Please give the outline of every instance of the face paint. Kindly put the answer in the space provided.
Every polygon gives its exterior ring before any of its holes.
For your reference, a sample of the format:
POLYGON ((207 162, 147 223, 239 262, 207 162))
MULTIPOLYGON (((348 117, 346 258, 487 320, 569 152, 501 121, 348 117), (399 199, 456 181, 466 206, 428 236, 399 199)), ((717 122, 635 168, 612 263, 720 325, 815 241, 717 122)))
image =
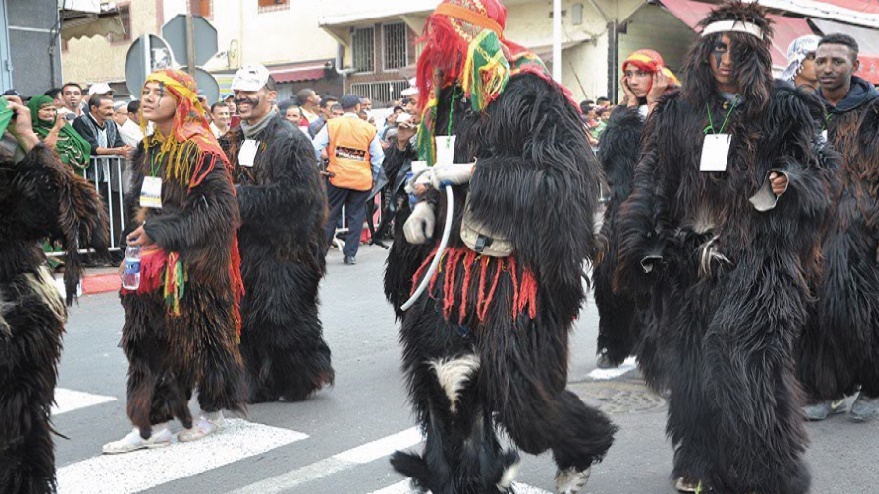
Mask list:
POLYGON ((235 99, 235 102, 238 107, 245 103, 249 104, 254 108, 259 105, 261 101, 259 95, 254 97, 240 97, 235 99))

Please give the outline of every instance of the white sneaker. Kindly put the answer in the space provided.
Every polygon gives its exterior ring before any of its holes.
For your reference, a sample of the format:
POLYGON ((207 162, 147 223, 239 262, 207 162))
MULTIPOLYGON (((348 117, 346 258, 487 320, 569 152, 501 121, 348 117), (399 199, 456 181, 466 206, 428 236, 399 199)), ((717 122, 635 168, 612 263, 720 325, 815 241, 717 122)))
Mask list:
POLYGON ((559 470, 555 478, 556 482, 557 492, 560 494, 577 494, 580 490, 584 488, 587 483, 591 473, 591 467, 581 472, 572 468, 563 471, 559 470))
POLYGON ((154 431, 148 439, 142 439, 139 428, 134 428, 130 433, 120 440, 113 442, 104 445, 102 450, 104 454, 120 454, 127 453, 143 449, 150 449, 166 447, 171 444, 172 434, 168 428, 164 428, 158 431, 154 431))
POLYGON ((217 418, 213 420, 208 419, 204 415, 200 416, 198 422, 193 428, 180 431, 177 436, 179 442, 189 442, 196 441, 215 433, 222 429, 224 424, 224 419, 222 413, 220 412, 217 418))

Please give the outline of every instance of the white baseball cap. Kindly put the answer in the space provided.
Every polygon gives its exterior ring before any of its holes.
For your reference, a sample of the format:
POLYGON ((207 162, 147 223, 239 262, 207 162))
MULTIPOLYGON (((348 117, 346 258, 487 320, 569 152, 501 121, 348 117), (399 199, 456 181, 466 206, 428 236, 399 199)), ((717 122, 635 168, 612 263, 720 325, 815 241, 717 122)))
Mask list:
POLYGON ((257 64, 242 66, 236 73, 231 86, 232 91, 258 91, 266 85, 270 76, 268 69, 262 65, 257 64))
POLYGON ((101 94, 101 95, 110 93, 114 92, 108 84, 104 83, 95 83, 90 86, 88 90, 88 95, 91 96, 97 94, 101 94))

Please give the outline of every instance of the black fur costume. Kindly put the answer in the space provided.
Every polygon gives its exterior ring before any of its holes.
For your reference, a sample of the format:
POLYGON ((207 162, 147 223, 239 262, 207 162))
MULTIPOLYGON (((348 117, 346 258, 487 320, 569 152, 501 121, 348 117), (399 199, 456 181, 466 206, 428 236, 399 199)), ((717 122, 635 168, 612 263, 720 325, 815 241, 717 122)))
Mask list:
POLYGON ((303 400, 335 381, 330 350, 323 338, 318 311, 318 288, 325 271, 326 240, 324 230, 327 215, 326 194, 321 185, 313 148, 308 139, 279 115, 275 114, 264 130, 254 137, 260 143, 253 168, 238 165, 238 152, 245 138, 240 126, 221 138, 221 144, 232 162, 242 222, 239 233, 245 294, 241 304, 242 322, 241 350, 247 372, 250 402, 276 401, 280 398, 291 401, 303 400))
MULTIPOLYGON (((879 398, 879 95, 872 91, 856 106, 832 108, 827 119, 829 141, 841 155, 840 187, 832 196, 835 207, 822 248, 823 263, 814 316, 798 346, 798 376, 811 400, 837 400, 860 391, 866 398, 879 398)), ((860 84, 870 84, 861 79, 860 84)))
POLYGON ((598 352, 606 355, 611 364, 618 365, 626 358, 635 353, 642 329, 641 313, 637 309, 637 304, 629 295, 616 292, 613 285, 613 277, 616 266, 618 237, 616 223, 620 205, 628 196, 632 187, 632 177, 640 152, 640 142, 644 124, 638 109, 621 106, 614 110, 602 136, 598 157, 603 169, 610 192, 610 197, 606 205, 599 237, 599 250, 593 265, 594 298, 600 317, 599 323, 598 352))
MULTIPOLYGON (((815 146, 818 131, 810 114, 819 104, 815 98, 771 81, 769 44, 772 33, 759 6, 734 3, 712 12, 700 25, 726 19, 745 19, 764 28, 765 40, 743 33, 730 33, 733 74, 742 99, 730 116, 727 132, 732 135, 727 172, 699 172, 704 130, 708 124, 706 103, 714 115, 726 115, 730 102, 717 92, 709 64, 721 33, 697 40, 685 61, 683 92, 665 97, 648 120, 641 158, 635 172, 633 192, 620 208, 619 226, 620 238, 616 283, 633 294, 659 288, 657 339, 671 393, 667 431, 675 448, 674 475, 703 481, 703 488, 726 494, 750 493, 801 494, 809 490, 810 476, 802 457, 807 441, 800 414, 801 394, 793 372, 792 345, 804 326, 810 294, 807 282, 817 260, 817 239, 828 209, 833 172, 824 168, 815 146), (773 209, 760 213, 748 199, 767 186, 768 174, 775 169, 785 172, 790 184, 773 209), (660 255, 664 261, 642 268, 642 260, 651 255, 660 255)), ((717 132, 723 119, 715 118, 717 132)))
MULTIPOLYGON (((424 454, 396 453, 391 460, 395 469, 434 494, 507 492, 519 454, 502 450, 494 428, 500 425, 519 448, 533 455, 551 450, 560 469, 584 470, 602 459, 612 444, 615 427, 603 413, 584 404, 566 388, 569 331, 584 299, 582 263, 594 253, 595 241, 592 228, 599 178, 599 166, 588 146, 579 115, 559 88, 532 74, 513 75, 503 93, 480 114, 459 98, 454 103, 455 162, 478 160, 470 185, 455 186, 455 215, 449 247, 430 290, 402 317, 403 368, 417 419, 427 435, 424 454), (510 258, 479 257, 464 246, 458 235, 466 196, 476 220, 516 246, 510 258), (531 280, 534 298, 525 300, 531 280)), ((396 239, 389 258, 385 284, 388 298, 396 309, 409 295, 415 272, 434 246, 412 246, 401 235, 396 239)), ((438 135, 446 134, 453 90, 445 89, 440 98, 435 127, 438 135)), ((440 238, 446 209, 444 196, 438 207, 434 239, 440 238)), ((398 214, 397 223, 402 226, 407 207, 398 214)))
POLYGON ((82 261, 76 249, 91 246, 106 257, 109 238, 107 214, 95 189, 83 179, 74 175, 53 153, 39 144, 18 163, 10 159, 0 159, 0 492, 7 494, 42 494, 55 492, 55 462, 50 419, 67 311, 48 270, 40 243, 46 237, 60 239, 67 250, 65 281, 68 305, 72 303, 82 271, 82 261))
MULTIPOLYGON (((193 155, 181 156, 179 160, 160 159, 156 154, 159 150, 155 145, 145 152, 142 143, 134 156, 131 171, 131 188, 125 199, 129 214, 129 231, 142 224, 147 234, 164 252, 176 252, 186 272, 186 280, 179 303, 179 314, 174 314, 163 293, 163 287, 147 288, 146 260, 142 264, 141 286, 137 293, 123 293, 121 299, 125 312, 122 345, 129 362, 127 390, 127 414, 144 439, 151 437, 152 427, 177 417, 186 429, 192 428, 192 418, 187 403, 194 388, 198 388, 198 402, 204 412, 214 412, 225 409, 244 413, 245 385, 243 367, 237 340, 238 304, 235 269, 230 269, 230 260, 235 257, 235 231, 239 221, 238 209, 228 169, 217 155, 207 152, 201 154, 204 165, 195 165, 193 155), (139 199, 144 177, 154 173, 163 178, 161 209, 139 207, 139 199), (167 167, 183 167, 196 170, 210 170, 196 186, 190 187, 189 177, 169 180, 167 167), (153 163, 160 166, 153 171, 153 163)), ((192 153, 195 146, 188 140, 182 147, 192 153)))

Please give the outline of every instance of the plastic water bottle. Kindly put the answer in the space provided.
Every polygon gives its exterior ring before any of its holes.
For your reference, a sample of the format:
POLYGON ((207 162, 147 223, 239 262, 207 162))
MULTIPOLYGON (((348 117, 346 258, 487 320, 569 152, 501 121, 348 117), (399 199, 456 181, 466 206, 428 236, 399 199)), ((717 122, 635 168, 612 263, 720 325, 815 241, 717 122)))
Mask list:
POLYGON ((139 287, 141 276, 140 267, 141 269, 141 251, 139 246, 128 246, 126 249, 124 268, 122 278, 122 287, 128 290, 135 290, 139 287))

